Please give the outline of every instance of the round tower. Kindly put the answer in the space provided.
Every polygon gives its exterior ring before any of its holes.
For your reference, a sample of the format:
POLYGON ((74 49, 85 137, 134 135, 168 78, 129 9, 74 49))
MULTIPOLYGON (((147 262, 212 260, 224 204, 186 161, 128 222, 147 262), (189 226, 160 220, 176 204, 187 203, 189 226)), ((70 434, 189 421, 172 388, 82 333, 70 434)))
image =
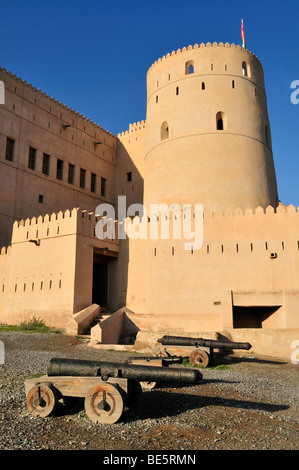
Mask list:
POLYGON ((271 137, 262 65, 255 55, 237 45, 209 43, 181 49, 161 58, 151 66, 147 75, 147 135, 145 161, 144 194, 144 203, 147 207, 151 204, 204 204, 204 210, 230 209, 237 208, 278 206, 277 186, 271 144, 271 137))

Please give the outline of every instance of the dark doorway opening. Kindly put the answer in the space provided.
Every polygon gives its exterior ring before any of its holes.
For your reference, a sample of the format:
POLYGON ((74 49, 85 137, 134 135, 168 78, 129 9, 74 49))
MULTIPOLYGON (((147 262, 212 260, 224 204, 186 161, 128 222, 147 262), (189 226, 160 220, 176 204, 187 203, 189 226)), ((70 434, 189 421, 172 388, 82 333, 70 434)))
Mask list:
POLYGON ((282 306, 252 306, 248 307, 238 306, 233 306, 233 328, 263 328, 263 322, 267 319, 278 310, 282 306))
POLYGON ((95 253, 93 263, 93 275, 92 302, 101 306, 102 307, 107 307, 108 303, 108 267, 109 257, 95 253))

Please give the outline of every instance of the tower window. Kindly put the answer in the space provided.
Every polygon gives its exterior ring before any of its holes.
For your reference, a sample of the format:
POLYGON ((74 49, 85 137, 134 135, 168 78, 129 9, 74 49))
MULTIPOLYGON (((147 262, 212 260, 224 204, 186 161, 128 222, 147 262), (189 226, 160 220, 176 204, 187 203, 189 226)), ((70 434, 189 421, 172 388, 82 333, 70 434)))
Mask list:
POLYGON ((235 86, 235 82, 236 81, 232 80, 232 87, 234 90, 235 86))
POLYGON ((161 126, 161 140, 167 139, 169 136, 169 130, 168 123, 164 121, 161 126))
POLYGON ((224 113, 222 112, 218 112, 216 116, 216 126, 217 130, 226 130, 226 117, 224 113))
POLYGON ((42 204, 43 204, 43 199, 44 199, 43 195, 39 195, 39 203, 42 204))
POLYGON ((179 87, 176 87, 176 95, 179 95, 179 87))
POLYGON ((242 72, 243 76, 247 76, 250 77, 250 68, 244 60, 242 63, 242 72))
POLYGON ((127 180, 128 182, 132 181, 132 172, 129 172, 125 175, 127 175, 127 180))
POLYGON ((156 97, 156 103, 158 103, 158 94, 156 97))
POLYGON ((194 72, 194 63, 191 59, 190 61, 187 61, 185 65, 185 73, 186 75, 191 74, 195 73, 194 72))
POLYGON ((205 90, 205 84, 206 83, 202 82, 202 90, 205 90))

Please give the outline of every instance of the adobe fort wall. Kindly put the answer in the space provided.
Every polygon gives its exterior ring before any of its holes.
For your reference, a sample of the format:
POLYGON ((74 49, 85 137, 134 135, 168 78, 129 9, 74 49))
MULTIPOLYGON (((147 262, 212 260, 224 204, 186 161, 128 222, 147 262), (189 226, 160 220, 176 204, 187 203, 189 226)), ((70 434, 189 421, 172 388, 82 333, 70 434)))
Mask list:
POLYGON ((0 142, 0 245, 9 244, 14 220, 41 215, 77 207, 94 211, 100 201, 114 203, 117 138, 97 124, 2 68, 0 68, 0 80, 5 84, 5 104, 0 106, 0 119, 1 123, 0 142))
POLYGON ((145 160, 146 130, 146 121, 138 121, 138 122, 130 124, 128 130, 119 134, 118 135, 117 163, 116 168, 116 198, 120 195, 126 196, 127 204, 127 208, 132 204, 136 203, 143 204, 144 183, 145 171, 145 160))
MULTIPOLYGON (((139 318, 140 324, 161 331, 167 327, 179 331, 217 331, 238 326, 243 327, 284 328, 296 328, 298 324, 297 314, 299 306, 299 216, 297 208, 280 206, 276 211, 273 207, 252 209, 221 212, 207 212, 203 220, 203 243, 200 249, 186 250, 184 245, 186 241, 173 239, 170 227, 170 240, 162 240, 130 239, 129 244, 130 262, 128 268, 128 284, 126 303, 127 307, 134 312, 142 313, 139 318), (255 307, 256 311, 250 320, 249 310, 245 307, 255 307), (266 313, 261 311, 264 306, 266 313)), ((145 233, 150 234, 150 221, 144 221, 145 233)), ((158 221, 160 233, 163 221, 161 216, 158 221)), ((136 232, 141 230, 136 219, 136 232)), ((169 221, 171 228, 173 221, 172 217, 169 221)))
POLYGON ((73 314, 92 304, 92 272, 94 251, 100 252, 104 248, 117 255, 119 248, 118 240, 105 241, 95 238, 95 225, 100 218, 85 210, 75 208, 71 211, 67 210, 15 222, 13 228, 12 240, 10 246, 2 248, 0 258, 0 322, 11 324, 18 324, 35 316, 44 320, 48 326, 65 328, 73 314))

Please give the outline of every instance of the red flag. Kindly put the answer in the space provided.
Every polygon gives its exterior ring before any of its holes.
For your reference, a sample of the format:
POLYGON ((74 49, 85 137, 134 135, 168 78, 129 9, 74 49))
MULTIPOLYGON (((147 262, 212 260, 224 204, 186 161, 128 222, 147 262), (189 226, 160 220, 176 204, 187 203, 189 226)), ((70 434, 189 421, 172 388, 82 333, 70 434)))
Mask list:
POLYGON ((246 49, 246 44, 245 35, 243 23, 243 18, 241 21, 241 33, 242 47, 246 49))

